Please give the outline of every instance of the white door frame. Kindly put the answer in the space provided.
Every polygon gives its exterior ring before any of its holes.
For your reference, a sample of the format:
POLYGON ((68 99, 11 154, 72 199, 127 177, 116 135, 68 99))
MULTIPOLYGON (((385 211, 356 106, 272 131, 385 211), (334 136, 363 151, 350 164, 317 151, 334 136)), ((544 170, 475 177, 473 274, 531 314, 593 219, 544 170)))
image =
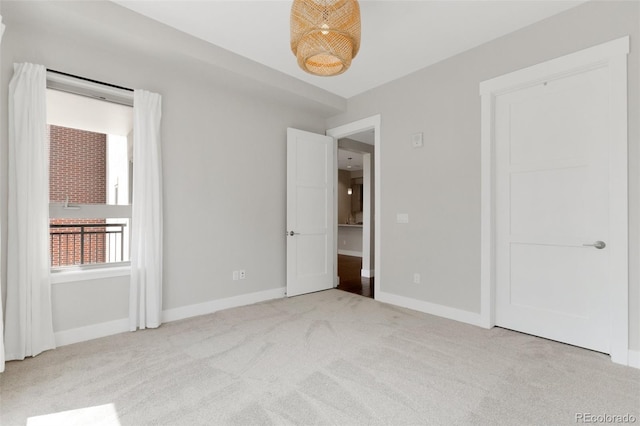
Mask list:
MULTIPOLYGON (((374 194, 375 192, 374 201, 374 264, 373 269, 375 270, 374 291, 374 299, 379 297, 381 285, 381 246, 380 242, 381 232, 381 195, 381 171, 380 162, 381 140, 380 133, 381 115, 375 115, 357 121, 326 130, 326 135, 334 138, 335 150, 337 154, 337 143, 339 139, 361 132, 374 129, 374 194)), ((337 238, 335 240, 334 256, 337 258, 338 249, 337 238)), ((336 261, 334 274, 337 286, 338 275, 337 272, 337 263, 336 261)), ((334 193, 334 208, 337 208, 337 193, 334 193)), ((337 167, 336 167, 334 179, 335 179, 335 186, 337 189, 337 167)), ((337 220, 335 226, 335 234, 337 237, 337 220)))
POLYGON ((629 37, 627 36, 486 81, 480 83, 481 107, 481 324, 485 329, 495 326, 495 229, 495 169, 496 163, 494 133, 496 96, 591 69, 608 68, 612 90, 611 105, 610 166, 611 173, 609 194, 611 202, 610 225, 612 243, 610 284, 611 324, 611 341, 610 354, 613 362, 628 365, 629 358, 628 337, 628 236, 627 107, 627 56, 629 52, 629 37))

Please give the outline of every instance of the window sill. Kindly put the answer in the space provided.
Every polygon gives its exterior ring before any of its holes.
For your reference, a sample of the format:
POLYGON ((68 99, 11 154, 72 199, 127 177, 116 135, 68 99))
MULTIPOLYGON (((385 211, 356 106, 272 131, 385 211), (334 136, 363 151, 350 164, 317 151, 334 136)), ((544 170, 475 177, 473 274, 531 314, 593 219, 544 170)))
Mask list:
POLYGON ((115 266, 85 269, 76 269, 51 271, 51 283, 55 284, 90 280, 126 276, 130 276, 130 265, 124 265, 122 266, 115 266))

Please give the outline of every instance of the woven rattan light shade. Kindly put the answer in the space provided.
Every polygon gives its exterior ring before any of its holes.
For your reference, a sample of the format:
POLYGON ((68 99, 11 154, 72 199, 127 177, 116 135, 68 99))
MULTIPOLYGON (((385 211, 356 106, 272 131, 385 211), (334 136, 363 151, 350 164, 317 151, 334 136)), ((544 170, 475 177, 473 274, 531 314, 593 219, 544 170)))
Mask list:
POLYGON ((321 76, 329 76, 341 74, 350 67, 352 59, 359 51, 361 30, 359 5, 357 0, 294 0, 291 11, 291 49, 296 56, 300 67, 308 73, 321 76))

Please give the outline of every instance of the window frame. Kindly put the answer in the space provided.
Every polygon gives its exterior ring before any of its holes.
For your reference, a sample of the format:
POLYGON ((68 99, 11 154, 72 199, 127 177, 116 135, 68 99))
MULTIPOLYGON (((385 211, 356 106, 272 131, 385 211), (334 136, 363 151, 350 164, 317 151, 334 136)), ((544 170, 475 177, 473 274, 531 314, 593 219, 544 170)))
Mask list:
MULTIPOLYGON (((133 91, 111 85, 66 74, 51 70, 47 70, 46 78, 47 84, 47 89, 61 91, 96 99, 100 101, 107 102, 133 107, 133 91)), ((131 221, 133 199, 129 205, 98 204, 69 204, 65 202, 49 202, 49 219, 127 219, 131 221)), ((126 261, 81 265, 57 266, 59 267, 50 266, 52 283, 79 281, 91 279, 106 278, 128 275, 130 271, 130 260, 126 261)))

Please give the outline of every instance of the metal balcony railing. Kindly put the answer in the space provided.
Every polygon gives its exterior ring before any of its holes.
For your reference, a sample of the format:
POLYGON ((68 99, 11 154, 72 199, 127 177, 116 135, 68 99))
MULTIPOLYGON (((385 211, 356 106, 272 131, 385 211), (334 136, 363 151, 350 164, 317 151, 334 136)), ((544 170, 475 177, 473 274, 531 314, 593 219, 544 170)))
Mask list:
POLYGON ((50 244, 51 266, 55 267, 116 262, 128 260, 124 258, 125 254, 125 244, 124 231, 126 223, 113 224, 109 223, 77 224, 50 224, 50 244))

